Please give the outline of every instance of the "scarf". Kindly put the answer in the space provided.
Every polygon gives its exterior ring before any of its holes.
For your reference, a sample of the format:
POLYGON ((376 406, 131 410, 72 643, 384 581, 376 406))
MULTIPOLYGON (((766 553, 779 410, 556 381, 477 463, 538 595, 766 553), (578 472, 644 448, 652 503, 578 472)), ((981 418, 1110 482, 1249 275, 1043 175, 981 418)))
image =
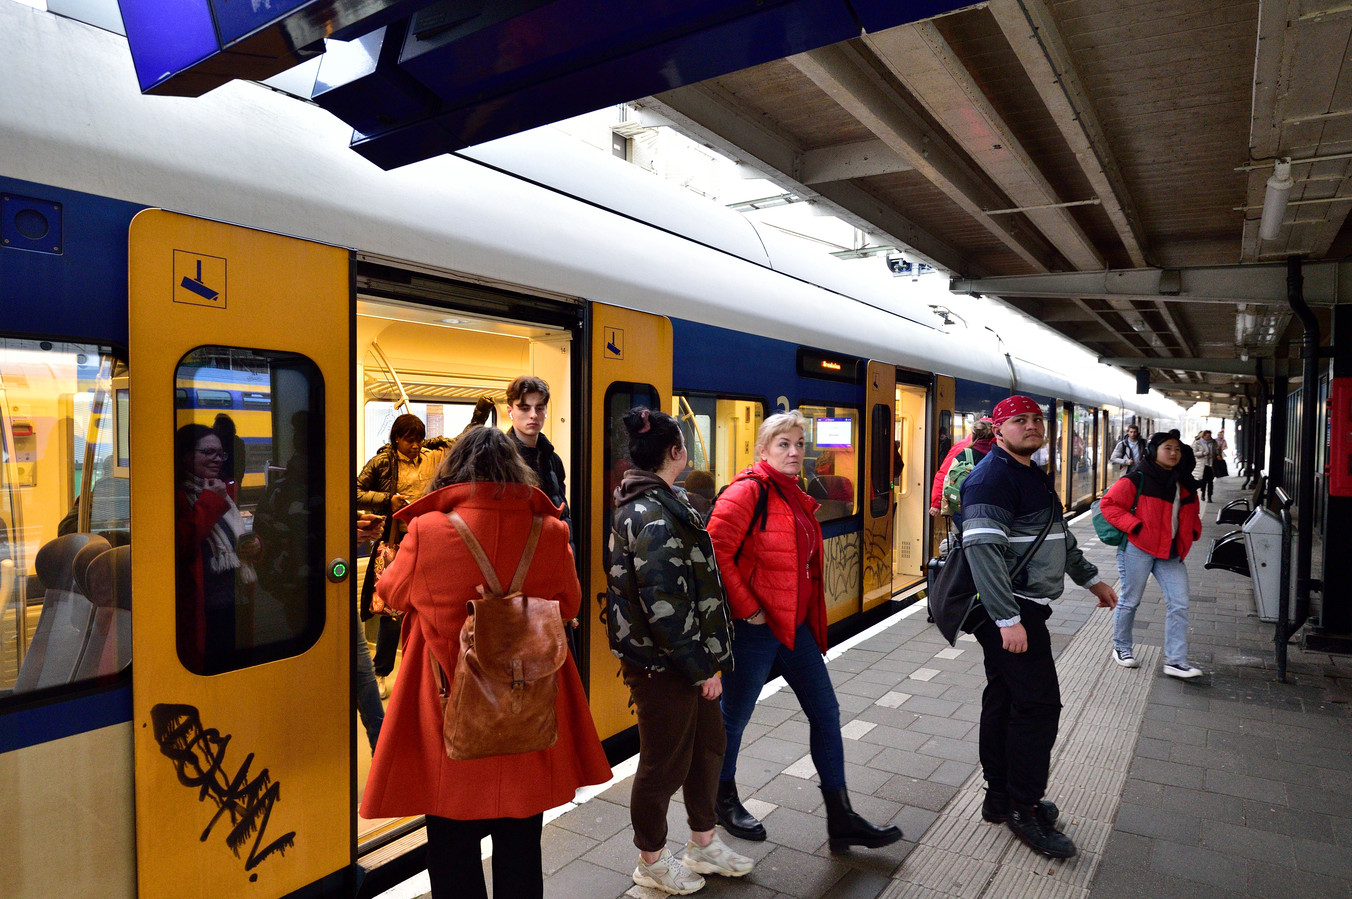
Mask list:
MULTIPOLYGON (((228 506, 227 510, 211 529, 204 541, 207 545, 205 562, 208 570, 217 574, 236 570, 238 579, 244 584, 252 584, 258 579, 252 563, 240 561, 234 548, 237 540, 248 532, 242 517, 235 503, 227 494, 226 499, 228 506)), ((194 507, 205 486, 204 480, 194 475, 188 474, 181 486, 188 499, 189 507, 194 507)))

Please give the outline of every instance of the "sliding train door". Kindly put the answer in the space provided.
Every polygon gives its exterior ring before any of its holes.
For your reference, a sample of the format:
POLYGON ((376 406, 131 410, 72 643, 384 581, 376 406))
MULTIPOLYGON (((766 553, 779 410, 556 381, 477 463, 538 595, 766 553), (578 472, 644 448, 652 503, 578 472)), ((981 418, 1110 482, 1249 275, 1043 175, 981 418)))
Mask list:
POLYGON ((633 406, 642 405, 661 411, 671 407, 673 362, 673 331, 667 318, 595 303, 590 306, 590 427, 585 429, 589 445, 583 455, 590 478, 588 493, 590 514, 575 526, 588 528, 590 554, 584 586, 584 614, 589 616, 587 652, 589 656, 588 689, 591 709, 599 734, 604 740, 637 724, 628 704, 629 693, 619 676, 619 662, 610 652, 603 610, 607 585, 606 570, 607 543, 613 506, 612 493, 627 468, 628 439, 620 417, 633 406))
MULTIPOLYGON (((935 424, 933 441, 925 441, 931 454, 929 463, 925 468, 927 480, 924 485, 925 506, 928 517, 929 494, 934 474, 942 463, 953 442, 956 400, 956 379, 938 374, 935 378, 934 399, 931 419, 935 424)), ((947 518, 937 517, 930 519, 931 523, 929 546, 929 557, 937 556, 940 544, 946 534, 947 518)))
POLYGON ((930 377, 897 370, 894 394, 895 446, 898 472, 894 476, 894 518, 892 582, 894 593, 908 590, 923 580, 928 555, 925 551, 925 539, 928 516, 928 468, 926 460, 930 429, 928 422, 930 377))
POLYGON ((350 254, 343 249, 150 209, 136 216, 130 228, 130 391, 131 507, 137 520, 132 572, 134 658, 133 703, 137 877, 140 897, 281 896, 348 869, 353 859, 351 782, 353 621, 350 575, 353 534, 350 437, 352 284, 350 254))
POLYGON ((864 464, 864 492, 862 498, 863 524, 862 605, 864 612, 892 598, 892 570, 893 494, 898 464, 902 457, 900 442, 894 439, 894 399, 896 387, 895 365, 869 360, 866 375, 866 434, 864 464))

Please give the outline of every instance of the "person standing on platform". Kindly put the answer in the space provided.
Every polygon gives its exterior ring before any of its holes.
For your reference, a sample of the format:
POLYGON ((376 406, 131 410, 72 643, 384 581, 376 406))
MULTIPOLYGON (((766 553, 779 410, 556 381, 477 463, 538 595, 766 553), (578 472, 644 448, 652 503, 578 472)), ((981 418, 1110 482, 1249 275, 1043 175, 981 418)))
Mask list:
POLYGON ((688 464, 684 439, 676 418, 640 405, 623 416, 632 464, 614 493, 615 509, 609 544, 607 629, 612 652, 621 660, 621 675, 629 688, 639 727, 639 760, 631 791, 630 814, 640 858, 632 877, 637 886, 686 895, 704 886, 703 873, 740 878, 751 871, 754 862, 728 848, 716 835, 715 799, 726 740, 721 711, 722 673, 733 666, 728 606, 710 538, 699 515, 675 481, 688 464), (669 802, 676 790, 682 790, 691 837, 679 862, 667 848, 669 802))
POLYGON ((1204 430, 1198 434, 1192 445, 1195 462, 1193 477, 1199 481, 1198 498, 1205 501, 1211 501, 1214 488, 1214 472, 1213 463, 1215 455, 1216 445, 1210 438, 1210 431, 1204 430))
POLYGON ((734 782, 741 738, 772 668, 777 665, 808 717, 810 753, 825 801, 830 851, 841 852, 852 846, 879 848, 900 841, 903 832, 895 826, 875 826, 853 810, 847 791, 839 705, 822 655, 826 648, 827 626, 823 578, 823 536, 814 514, 819 504, 799 487, 808 421, 797 410, 768 417, 760 426, 755 449, 761 461, 737 474, 714 506, 708 527, 734 619, 734 670, 725 674, 722 713, 727 735, 716 809, 719 822, 731 835, 750 840, 766 840, 765 827, 742 805, 734 782))
POLYGON ((1033 464, 1033 456, 1046 439, 1042 408, 1030 397, 1014 395, 998 403, 991 414, 997 443, 962 485, 961 537, 984 611, 973 633, 984 650, 986 678, 979 729, 979 755, 987 787, 981 816, 992 823, 1004 823, 1033 850, 1053 858, 1070 858, 1077 852, 1072 841, 1054 827, 1060 812, 1044 799, 1062 702, 1047 624, 1051 602, 1063 593, 1065 574, 1097 596, 1100 607, 1115 607, 1118 598, 1110 586, 1099 580, 1097 568, 1087 561, 1062 519, 1062 508, 1047 474, 1033 464), (1036 550, 1017 583, 1011 583, 1010 572, 1036 544, 1036 550), (1037 545, 1037 535, 1050 525, 1049 537, 1037 545))
POLYGON ((1141 438, 1139 428, 1135 425, 1129 425, 1125 436, 1115 445, 1110 457, 1110 463, 1119 466, 1119 474, 1125 475, 1134 470, 1140 463, 1145 454, 1146 448, 1146 442, 1141 438))
POLYGON ((1121 479, 1103 496, 1100 506, 1104 519, 1127 535, 1118 552, 1119 566, 1124 572, 1121 597, 1114 613, 1113 657, 1117 664, 1125 668, 1139 667, 1133 652, 1132 636, 1135 613, 1152 573, 1162 590, 1166 607, 1164 674, 1181 679, 1197 678, 1203 672, 1187 662, 1189 579, 1184 560, 1202 529, 1194 483, 1181 468, 1184 453, 1178 430, 1152 435, 1144 461, 1133 476, 1121 479))

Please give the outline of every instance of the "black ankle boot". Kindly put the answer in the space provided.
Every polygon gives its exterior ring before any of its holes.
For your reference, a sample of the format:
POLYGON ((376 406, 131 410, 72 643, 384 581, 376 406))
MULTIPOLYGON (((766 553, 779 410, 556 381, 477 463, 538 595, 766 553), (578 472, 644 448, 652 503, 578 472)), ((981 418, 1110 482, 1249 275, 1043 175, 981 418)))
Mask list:
POLYGON ((719 781, 715 810, 718 822, 731 835, 750 841, 764 841, 767 837, 765 827, 743 805, 738 796, 735 781, 719 781))
MULTIPOLYGON (((1003 823, 1007 821, 1010 813, 1011 801, 1008 794, 994 791, 987 787, 982 809, 982 816, 985 821, 993 823, 1003 823)), ((1047 801, 1040 801, 1034 805, 1035 813, 1040 821, 1045 827, 1054 829, 1059 817, 1059 811, 1056 805, 1047 801)))
POLYGON ((830 790, 822 788, 827 810, 829 843, 830 852, 837 853, 846 851, 852 846, 861 846, 869 848, 877 848, 889 845, 903 839, 902 831, 895 826, 879 827, 869 822, 853 810, 846 789, 830 790))
POLYGON ((1066 835, 1043 823, 1034 806, 1023 806, 1015 803, 1011 807, 1007 824, 1019 839, 1035 851, 1048 857, 1062 859, 1074 857, 1077 851, 1073 843, 1066 835))

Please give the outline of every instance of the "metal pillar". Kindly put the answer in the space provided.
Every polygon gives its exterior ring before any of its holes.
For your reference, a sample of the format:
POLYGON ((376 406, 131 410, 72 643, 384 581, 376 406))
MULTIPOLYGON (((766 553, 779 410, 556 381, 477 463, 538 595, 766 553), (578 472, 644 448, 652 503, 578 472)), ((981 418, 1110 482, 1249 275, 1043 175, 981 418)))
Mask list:
POLYGON ((1317 515, 1314 504, 1316 445, 1319 393, 1319 353, 1321 337, 1318 321, 1304 299, 1300 257, 1293 256, 1288 259, 1288 301, 1293 311, 1303 323, 1301 416, 1298 453, 1299 464, 1296 507, 1298 519, 1295 567, 1296 613, 1288 628, 1288 638, 1301 628, 1309 616, 1312 594, 1321 593, 1322 583, 1311 578, 1314 527, 1317 515))

